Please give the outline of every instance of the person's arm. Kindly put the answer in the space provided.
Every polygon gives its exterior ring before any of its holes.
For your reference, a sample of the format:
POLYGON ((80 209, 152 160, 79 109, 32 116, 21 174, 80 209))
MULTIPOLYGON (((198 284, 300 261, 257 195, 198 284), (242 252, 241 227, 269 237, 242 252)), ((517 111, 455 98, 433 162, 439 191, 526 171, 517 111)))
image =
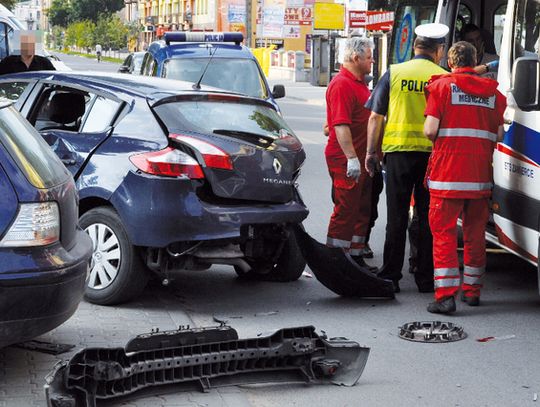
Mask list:
POLYGON ((384 120, 388 110, 390 87, 390 70, 387 70, 380 79, 371 96, 367 102, 365 107, 371 111, 367 127, 367 146, 366 157, 364 167, 372 178, 376 171, 380 171, 380 164, 379 157, 377 152, 380 145, 380 140, 383 134, 384 120))
POLYGON ((486 73, 491 71, 496 72, 498 69, 499 62, 500 61, 496 60, 488 63, 479 65, 473 68, 476 73, 480 75, 482 75, 486 73))
POLYGON ((434 141, 437 137, 438 132, 440 123, 440 120, 430 115, 429 114, 426 118, 424 125, 424 134, 429 140, 434 141))
POLYGON ((348 159, 357 157, 352 140, 352 134, 349 125, 341 124, 343 125, 339 125, 333 126, 336 134, 336 138, 343 152, 348 159))
POLYGON ((503 124, 498 127, 497 138, 497 142, 502 142, 504 138, 504 133, 505 133, 503 124))
POLYGON ((367 133, 367 147, 365 163, 365 168, 370 176, 373 177, 375 173, 380 170, 379 157, 377 151, 380 141, 381 135, 383 134, 384 116, 378 113, 372 112, 368 120, 367 133))
POLYGON ((352 178, 358 180, 361 173, 360 163, 355 150, 352 139, 352 134, 349 125, 341 124, 343 125, 335 125, 334 128, 336 134, 336 138, 343 152, 347 159, 347 176, 352 178))
POLYGON ((44 57, 44 59, 46 67, 45 66, 44 70, 56 70, 56 69, 53 64, 49 59, 44 57))

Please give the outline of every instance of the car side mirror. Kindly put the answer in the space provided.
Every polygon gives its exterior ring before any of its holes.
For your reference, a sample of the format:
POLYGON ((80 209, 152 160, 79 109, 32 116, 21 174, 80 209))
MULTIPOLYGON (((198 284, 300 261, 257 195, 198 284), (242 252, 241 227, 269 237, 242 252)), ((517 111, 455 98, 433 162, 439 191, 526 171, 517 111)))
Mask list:
POLYGON ((123 73, 129 73, 130 71, 129 67, 124 65, 123 65, 119 68, 118 72, 123 73))
POLYGON ((517 105, 521 110, 525 111, 540 110, 540 61, 539 57, 529 56, 517 58, 514 62, 512 76, 512 87, 511 92, 517 105))
POLYGON ((272 95, 274 99, 282 98, 285 97, 285 89, 284 85, 278 84, 273 86, 272 95))

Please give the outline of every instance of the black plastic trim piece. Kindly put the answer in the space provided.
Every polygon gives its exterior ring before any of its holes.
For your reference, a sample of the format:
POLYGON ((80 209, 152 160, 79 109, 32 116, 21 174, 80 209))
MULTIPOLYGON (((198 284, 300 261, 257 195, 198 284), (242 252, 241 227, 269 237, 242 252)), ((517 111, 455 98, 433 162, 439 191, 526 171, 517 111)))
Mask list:
POLYGON ((496 210, 494 212, 498 215, 509 220, 514 223, 538 231, 540 227, 540 201, 517 192, 513 191, 495 185, 493 192, 493 196, 492 200, 495 205, 496 210))
POLYGON ((184 329, 140 335, 129 342, 125 348, 86 348, 75 354, 69 361, 59 363, 47 377, 45 388, 48 407, 95 407, 97 401, 121 397, 151 387, 184 383, 196 383, 204 391, 214 387, 244 384, 289 382, 328 383, 351 386, 358 381, 366 365, 370 350, 366 347, 361 347, 358 343, 341 338, 329 339, 324 335, 318 335, 313 326, 281 329, 273 333, 246 339, 238 339, 237 332, 232 328, 224 325, 219 327, 184 329))

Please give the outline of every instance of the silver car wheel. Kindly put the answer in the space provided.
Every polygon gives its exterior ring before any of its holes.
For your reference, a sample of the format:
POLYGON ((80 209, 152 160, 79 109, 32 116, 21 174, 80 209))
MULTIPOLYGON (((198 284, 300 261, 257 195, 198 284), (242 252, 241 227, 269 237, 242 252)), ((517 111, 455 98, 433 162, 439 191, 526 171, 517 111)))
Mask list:
POLYGON ((118 238, 111 229, 107 225, 99 223, 89 225, 85 230, 93 241, 93 252, 91 266, 88 277, 87 282, 88 287, 96 290, 100 290, 109 286, 117 276, 121 261, 121 253, 118 238))

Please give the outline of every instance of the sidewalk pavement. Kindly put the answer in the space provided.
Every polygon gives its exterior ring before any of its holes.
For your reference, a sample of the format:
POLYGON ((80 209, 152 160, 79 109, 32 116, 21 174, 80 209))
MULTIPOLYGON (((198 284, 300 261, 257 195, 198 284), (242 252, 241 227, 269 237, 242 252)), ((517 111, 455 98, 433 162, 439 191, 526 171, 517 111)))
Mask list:
MULTIPOLYGON (((142 297, 136 301, 117 307, 105 307, 82 302, 73 317, 58 328, 35 339, 58 344, 70 344, 76 347, 71 351, 57 356, 11 347, 0 349, 0 407, 29 407, 46 406, 44 389, 45 377, 59 360, 67 360, 83 347, 124 347, 129 340, 138 334, 147 333, 156 327, 162 331, 176 329, 180 325, 195 326, 188 314, 189 310, 184 307, 182 298, 179 292, 156 286, 146 290, 142 297)), ((218 407, 251 407, 244 392, 238 387, 227 388, 214 389, 207 393, 203 393, 195 391, 170 393, 170 388, 166 394, 159 394, 159 390, 155 389, 154 396, 139 397, 135 394, 120 402, 107 402, 107 406, 152 407, 195 407, 199 406, 218 407)))

